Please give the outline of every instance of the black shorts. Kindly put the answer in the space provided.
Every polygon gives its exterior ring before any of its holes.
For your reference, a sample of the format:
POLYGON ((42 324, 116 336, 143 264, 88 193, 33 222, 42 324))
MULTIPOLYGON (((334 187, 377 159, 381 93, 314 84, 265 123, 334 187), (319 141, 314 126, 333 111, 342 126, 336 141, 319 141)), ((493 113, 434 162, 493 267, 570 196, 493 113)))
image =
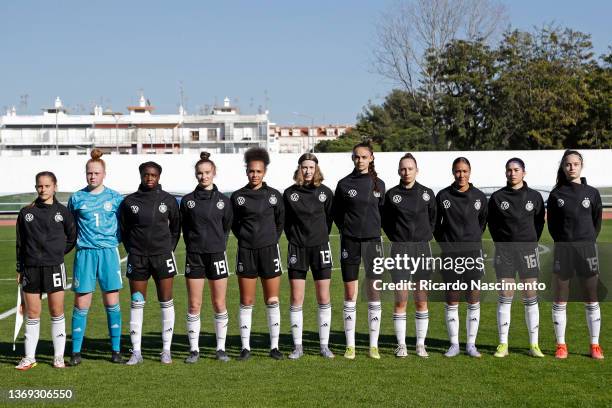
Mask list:
POLYGON ((361 262, 363 261, 366 277, 372 279, 380 278, 380 275, 373 272, 374 257, 384 257, 383 250, 382 237, 361 239, 341 235, 341 266, 343 281, 349 282, 358 280, 359 268, 361 262))
POLYGON ((167 254, 148 256, 143 256, 128 254, 127 269, 126 275, 128 279, 138 281, 145 281, 152 277, 156 280, 160 280, 174 277, 177 273, 177 266, 173 251, 167 254))
POLYGON ((540 266, 538 246, 537 243, 496 243, 494 263, 497 279, 508 278, 515 279, 517 271, 520 279, 538 278, 540 266))
POLYGON ((389 257, 394 259, 398 256, 402 259, 401 263, 402 269, 391 269, 390 272, 393 283, 412 280, 414 282, 425 280, 430 280, 433 270, 433 263, 427 261, 427 259, 432 257, 431 248, 429 242, 392 242, 389 257), (406 266, 404 261, 405 259, 404 254, 409 258, 406 266), (418 262, 415 267, 413 262, 418 262), (408 266, 408 268, 402 268, 408 266))
POLYGON ((190 279, 204 279, 205 277, 210 280, 216 280, 226 278, 228 277, 228 266, 226 252, 199 254, 201 253, 190 253, 188 252, 186 256, 185 271, 185 278, 190 279))
POLYGON ((239 277, 252 278, 272 278, 280 276, 283 272, 282 269, 280 251, 278 244, 256 249, 252 249, 244 248, 239 246, 237 252, 236 269, 236 273, 239 277))
POLYGON ((64 263, 53 266, 25 266, 21 273, 20 282, 25 293, 52 293, 65 290, 66 286, 66 276, 64 263))
POLYGON ((554 250, 554 260, 553 273, 557 274, 561 279, 566 280, 571 278, 577 275, 584 278, 590 277, 599 274, 599 261, 597 244, 590 242, 577 242, 573 243, 555 243, 554 250))
POLYGON ((307 272, 310 267, 314 280, 331 279, 331 271, 333 267, 333 263, 330 245, 329 242, 325 244, 312 247, 302 247, 289 243, 288 248, 288 271, 290 279, 306 279, 307 272))
POLYGON ((444 282, 448 284, 457 282, 471 284, 471 282, 479 282, 485 274, 484 265, 484 256, 482 250, 466 250, 459 252, 449 252, 441 254, 442 266, 440 271, 444 282))

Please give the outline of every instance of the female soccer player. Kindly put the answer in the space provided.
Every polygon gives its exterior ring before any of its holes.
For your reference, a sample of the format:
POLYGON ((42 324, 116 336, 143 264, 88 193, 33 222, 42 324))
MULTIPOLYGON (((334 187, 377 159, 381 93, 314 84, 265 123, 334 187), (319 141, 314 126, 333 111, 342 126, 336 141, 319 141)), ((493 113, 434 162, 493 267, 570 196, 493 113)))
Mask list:
POLYGON ((436 198, 437 206, 437 219, 434 235, 442 250, 443 267, 441 271, 444 283, 451 287, 446 292, 445 314, 450 346, 444 356, 453 358, 459 354, 459 318, 458 307, 461 291, 455 288, 463 282, 467 284, 466 298, 468 305, 466 324, 467 335, 466 352, 470 357, 482 357, 475 345, 480 317, 480 291, 472 288, 472 282, 479 282, 484 274, 484 259, 482 253, 481 237, 486 227, 487 211, 487 203, 486 196, 469 182, 471 171, 470 161, 464 157, 458 157, 453 161, 452 170, 455 181, 452 185, 440 191, 436 198))
POLYGON ((311 153, 306 153, 299 158, 294 177, 295 184, 285 189, 283 197, 286 210, 285 225, 285 233, 288 240, 288 265, 291 290, 290 322, 294 343, 294 350, 287 358, 298 359, 303 355, 302 334, 303 319, 302 308, 304 298, 306 274, 310 266, 315 284, 318 306, 318 319, 321 357, 335 358, 328 346, 331 321, 330 285, 332 265, 332 258, 329 241, 329 235, 332 225, 332 191, 322 183, 323 175, 319 167, 317 157, 311 153))
POLYGON ((234 215, 232 231, 238 239, 237 262, 237 271, 240 294, 240 305, 239 322, 242 347, 239 359, 246 360, 250 358, 250 335, 253 307, 255 300, 257 277, 260 277, 264 294, 264 300, 267 306, 267 314, 270 337, 270 357, 276 360, 281 360, 283 356, 278 347, 280 328, 280 314, 279 303, 280 277, 282 273, 280 253, 278 242, 283 230, 284 216, 284 208, 282 196, 276 189, 270 187, 263 181, 270 161, 269 155, 265 149, 256 147, 246 151, 244 155, 248 184, 232 194, 231 199, 234 215))
MULTIPOLYGON (((418 169, 416 160, 412 154, 407 153, 399 161, 398 173, 400 177, 400 184, 387 191, 383 212, 383 229, 392 243, 390 258, 406 255, 415 259, 426 259, 432 256, 429 242, 432 238, 436 220, 436 213, 435 196, 432 190, 420 184, 416 180, 418 169)), ((431 279, 432 268, 426 264, 422 264, 415 270, 392 270, 391 274, 394 282, 408 281, 412 279, 418 287, 414 292, 416 337, 416 354, 421 357, 427 358, 428 354, 425 347, 425 341, 429 320, 427 298, 427 290, 419 289, 420 283, 431 279)), ((396 356, 402 358, 407 356, 406 338, 406 310, 408 295, 408 290, 398 290, 395 294, 395 305, 393 318, 398 345, 395 352, 396 356)))
POLYGON ((151 161, 140 164, 139 169, 141 183, 137 191, 127 196, 122 204, 121 215, 121 231, 125 248, 128 253, 127 276, 130 282, 131 303, 130 316, 130 336, 132 344, 132 355, 126 364, 133 365, 142 363, 141 342, 143 318, 148 279, 153 276, 161 309, 162 331, 162 343, 161 363, 171 365, 171 346, 175 317, 172 291, 173 287, 173 278, 177 273, 174 251, 180 237, 180 212, 175 197, 164 191, 159 183, 162 167, 156 163, 151 161))
POLYGON ((184 362, 193 364, 199 360, 200 313, 205 276, 208 280, 214 312, 215 331, 217 343, 216 350, 216 360, 229 361, 225 348, 228 320, 226 305, 226 296, 228 272, 226 245, 232 222, 232 210, 229 198, 220 192, 213 182, 216 174, 216 167, 208 152, 201 152, 199 161, 195 165, 195 174, 198 184, 193 192, 182 198, 180 207, 183 235, 187 250, 185 272, 188 297, 187 328, 190 347, 190 354, 184 362))
MULTIPOLYGON (((488 204, 488 220, 489 230, 495 243, 495 268, 498 282, 514 284, 517 271, 521 282, 533 285, 537 282, 539 270, 538 242, 545 224, 545 210, 543 198, 539 192, 528 187, 525 181, 525 163, 519 158, 510 158, 505 165, 507 186, 493 193, 488 204)), ((537 294, 535 288, 523 291, 523 300, 525 311, 525 319, 529 335, 530 347, 529 354, 534 357, 544 357, 538 345, 539 314, 537 294)), ((504 357, 508 355, 508 336, 514 291, 510 289, 500 291, 497 312, 499 339, 499 345, 494 355, 496 357, 504 357)))
POLYGON ((120 233, 118 223, 118 213, 123 198, 121 194, 104 186, 106 164, 101 158, 103 153, 98 149, 93 149, 86 165, 86 173, 87 187, 73 194, 68 203, 68 208, 74 216, 77 227, 77 248, 73 271, 73 289, 75 293, 74 309, 72 319, 72 356, 69 364, 75 366, 81 363, 81 349, 86 328, 88 312, 97 281, 103 294, 103 301, 106 311, 109 335, 111 340, 112 352, 111 362, 121 363, 120 342, 122 320, 119 301, 119 291, 122 287, 122 280, 118 245, 120 241, 120 233))
POLYGON ((565 342, 566 310, 569 293, 570 279, 577 275, 583 290, 586 316, 590 337, 590 356, 595 359, 603 359, 604 355, 599 343, 601 316, 597 293, 599 273, 599 264, 596 240, 601 228, 602 218, 602 202, 598 190, 586 184, 586 179, 580 177, 583 166, 583 156, 575 150, 565 150, 559 166, 556 184, 548 199, 548 229, 555 243, 553 275, 554 300, 552 313, 557 344, 555 358, 566 359, 569 351, 565 342))
POLYGON ((64 291, 66 287, 66 279, 64 263, 64 255, 71 251, 76 242, 76 229, 72 215, 67 208, 56 200, 57 178, 52 172, 45 171, 37 174, 35 180, 38 197, 33 203, 21 209, 18 216, 16 232, 17 280, 22 286, 25 299, 26 320, 25 337, 25 356, 15 368, 19 370, 27 370, 37 365, 35 355, 40 329, 41 293, 48 293, 48 305, 51 318, 51 328, 54 350, 53 368, 64 368, 65 330, 64 307, 64 291))
POLYGON ((372 266, 374 257, 378 256, 382 257, 381 220, 381 211, 384 203, 385 183, 378 178, 375 170, 373 149, 369 143, 363 142, 354 146, 352 153, 354 168, 353 172, 339 181, 335 193, 333 207, 333 218, 341 233, 341 267, 344 284, 344 325, 346 340, 345 359, 355 359, 355 337, 356 303, 358 288, 358 275, 360 262, 363 257, 366 274, 366 285, 368 301, 369 337, 369 354, 371 358, 379 359, 378 342, 381 314, 380 294, 373 287, 372 281, 375 277, 372 266))

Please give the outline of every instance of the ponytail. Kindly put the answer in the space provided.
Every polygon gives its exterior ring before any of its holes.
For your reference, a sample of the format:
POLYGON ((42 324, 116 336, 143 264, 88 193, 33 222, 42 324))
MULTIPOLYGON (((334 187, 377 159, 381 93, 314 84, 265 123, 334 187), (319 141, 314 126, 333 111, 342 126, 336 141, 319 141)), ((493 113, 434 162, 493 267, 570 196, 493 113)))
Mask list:
POLYGON ((583 163, 583 157, 578 151, 574 150, 567 149, 564 153, 560 162, 557 172, 555 188, 559 187, 566 182, 567 182, 567 178, 564 171, 564 167, 567 156, 572 155, 577 155, 579 158, 582 165, 583 163))

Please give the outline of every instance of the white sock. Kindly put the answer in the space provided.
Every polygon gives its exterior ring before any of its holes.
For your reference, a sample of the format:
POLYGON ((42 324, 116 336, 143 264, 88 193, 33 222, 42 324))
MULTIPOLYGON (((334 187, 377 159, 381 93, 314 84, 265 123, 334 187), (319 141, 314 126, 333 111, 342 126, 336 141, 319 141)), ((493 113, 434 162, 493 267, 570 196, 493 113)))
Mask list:
POLYGON ((513 298, 509 297, 499 296, 498 300, 497 311, 497 320, 499 339, 499 343, 504 344, 508 344, 508 335, 511 319, 511 309, 513 298))
POLYGON ((294 343, 294 345, 302 345, 302 336, 303 318, 302 305, 290 305, 290 317, 291 331, 294 343))
POLYGON ((449 340, 451 344, 459 344, 459 339, 458 335, 459 327, 459 318, 458 305, 445 304, 445 316, 447 329, 449 340))
POLYGON ((467 344, 475 344, 478 331, 480 316, 480 302, 472 304, 468 304, 467 309, 466 322, 467 340, 467 344))
POLYGON ((279 340, 280 332, 280 327, 281 317, 279 303, 272 303, 267 305, 267 311, 268 325, 270 337, 270 349, 277 349, 279 340))
POLYGON ((188 338, 190 347, 190 351, 199 351, 199 338, 201 329, 201 325, 200 314, 193 315, 187 312, 186 318, 186 322, 188 338))
POLYGON ((327 347, 329 342, 329 337, 331 326, 331 321, 332 311, 331 304, 330 303, 326 304, 319 304, 318 309, 318 317, 319 333, 320 343, 321 347, 327 347))
POLYGON ((163 350, 169 351, 171 347, 172 339, 173 335, 173 331, 175 320, 175 313, 173 299, 168 300, 170 301, 163 302, 159 302, 161 309, 162 331, 162 338, 163 350))
POLYGON ((61 316, 55 317, 51 317, 51 330, 53 342, 54 350, 54 357, 63 357, 65 349, 66 339, 65 318, 63 314, 61 316))
POLYGON ((586 318, 588 326, 591 344, 599 344, 599 338, 601 322, 601 316, 600 307, 598 302, 594 302, 592 303, 585 303, 586 318))
POLYGON ((530 344, 538 344, 539 340, 539 311, 538 300, 537 296, 530 298, 524 299, 525 319, 529 335, 529 340, 530 344))
POLYGON ((25 356, 31 359, 35 359, 35 354, 39 338, 40 328, 40 318, 32 319, 28 318, 26 319, 25 336, 25 356))
POLYGON ((356 302, 348 301, 344 301, 344 328, 346 340, 346 347, 355 347, 355 338, 356 316, 356 302))
POLYGON ((368 309, 369 331, 369 343, 370 347, 378 347, 378 342, 380 329, 381 313, 381 304, 380 300, 375 302, 368 302, 368 309))
POLYGON ((252 317, 253 305, 242 305, 241 303, 239 314, 240 335, 241 337, 242 349, 250 350, 250 336, 252 321, 252 317))
POLYGON ((552 315, 555 335, 557 344, 565 344, 565 331, 567 320, 566 312, 567 304, 553 303, 552 311, 552 315))
POLYGON ((394 327, 398 346, 399 345, 406 345, 406 312, 403 313, 394 313, 393 316, 394 327))
POLYGON ((428 329, 429 317, 428 310, 423 311, 416 311, 415 316, 416 338, 416 345, 424 345, 428 329))
POLYGON ((132 301, 130 311, 130 335, 132 346, 133 351, 141 351, 141 340, 143 320, 144 309, 146 301, 132 301))
POLYGON ((217 345, 216 350, 225 350, 225 346, 226 340, 229 317, 227 311, 215 314, 215 329, 217 345))

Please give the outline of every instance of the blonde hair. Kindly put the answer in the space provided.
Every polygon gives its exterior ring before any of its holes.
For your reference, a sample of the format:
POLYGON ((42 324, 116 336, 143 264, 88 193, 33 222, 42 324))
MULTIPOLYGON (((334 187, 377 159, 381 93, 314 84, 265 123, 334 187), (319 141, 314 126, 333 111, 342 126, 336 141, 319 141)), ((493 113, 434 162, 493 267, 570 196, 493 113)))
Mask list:
POLYGON ((304 153, 298 160, 298 164, 297 168, 294 173, 293 179, 297 185, 302 186, 306 183, 300 170, 302 162, 308 160, 315 162, 315 172, 311 183, 316 187, 320 186, 324 179, 323 175, 318 164, 318 160, 316 156, 312 153, 304 153))

